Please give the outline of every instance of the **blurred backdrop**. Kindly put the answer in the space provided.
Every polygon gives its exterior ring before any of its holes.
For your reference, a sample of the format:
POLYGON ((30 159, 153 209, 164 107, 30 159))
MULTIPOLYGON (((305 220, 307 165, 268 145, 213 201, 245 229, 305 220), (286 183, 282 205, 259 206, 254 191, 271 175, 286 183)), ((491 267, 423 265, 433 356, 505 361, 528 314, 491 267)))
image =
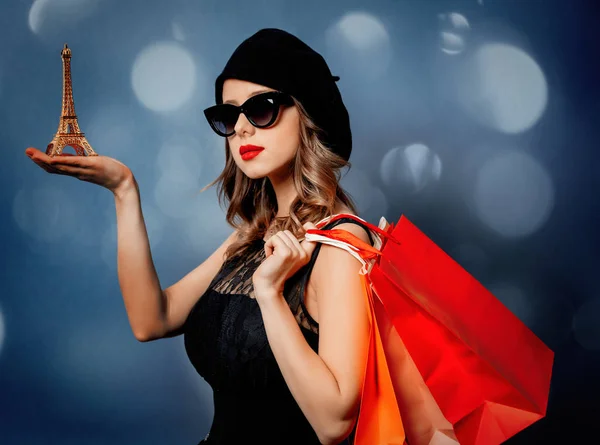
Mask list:
POLYGON ((208 0, 3 0, 0 4, 0 135, 2 146, 0 189, 2 248, 0 307, 0 444, 72 445, 195 444, 208 432, 213 416, 212 392, 186 359, 182 336, 142 344, 133 337, 121 297, 116 270, 116 221, 113 195, 106 189, 70 177, 47 174, 24 155, 28 145, 44 150, 58 128, 62 96, 62 47, 66 41, 72 50, 73 93, 80 127, 97 153, 119 159, 131 168, 139 182, 153 258, 164 289, 204 261, 231 231, 213 188, 198 192, 218 175, 225 161, 223 140, 211 132, 201 111, 214 102, 214 80, 238 43, 262 27, 278 27, 292 32, 323 54, 336 76, 351 117, 355 145, 341 185, 354 197, 362 217, 377 225, 380 215, 395 223, 402 213, 488 288, 557 353, 547 417, 510 440, 509 444, 592 443, 600 393, 600 263, 598 145, 600 121, 599 56, 600 15, 594 1, 546 0, 348 0, 344 1, 208 0))

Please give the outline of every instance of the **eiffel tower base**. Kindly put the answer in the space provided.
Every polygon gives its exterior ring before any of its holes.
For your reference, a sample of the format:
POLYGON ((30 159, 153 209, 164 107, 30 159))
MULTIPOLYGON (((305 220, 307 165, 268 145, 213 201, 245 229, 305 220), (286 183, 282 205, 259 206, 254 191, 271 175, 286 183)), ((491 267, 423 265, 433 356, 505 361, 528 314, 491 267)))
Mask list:
POLYGON ((83 135, 64 134, 57 134, 48 145, 46 150, 46 154, 51 157, 62 155, 70 155, 70 153, 63 154, 63 150, 66 146, 70 146, 74 148, 78 156, 99 156, 92 148, 86 139, 83 135))

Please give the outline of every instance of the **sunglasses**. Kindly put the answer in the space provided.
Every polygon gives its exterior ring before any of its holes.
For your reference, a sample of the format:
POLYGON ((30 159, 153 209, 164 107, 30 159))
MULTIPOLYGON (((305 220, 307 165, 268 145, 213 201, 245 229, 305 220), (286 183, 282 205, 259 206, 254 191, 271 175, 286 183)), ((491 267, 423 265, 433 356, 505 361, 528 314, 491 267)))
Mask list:
POLYGON ((212 129, 219 135, 225 137, 229 137, 235 133, 234 127, 239 117, 240 113, 243 113, 251 124, 257 128, 266 128, 273 124, 277 118, 282 105, 286 106, 294 104, 291 95, 276 91, 262 93, 252 97, 245 101, 240 107, 232 104, 223 104, 215 105, 204 110, 204 113, 212 129))

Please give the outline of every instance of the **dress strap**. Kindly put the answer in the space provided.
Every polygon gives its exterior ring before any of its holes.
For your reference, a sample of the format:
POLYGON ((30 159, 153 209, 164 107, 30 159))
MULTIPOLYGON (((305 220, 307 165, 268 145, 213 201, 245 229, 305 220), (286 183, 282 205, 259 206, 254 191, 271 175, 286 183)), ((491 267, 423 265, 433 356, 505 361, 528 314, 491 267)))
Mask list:
MULTIPOLYGON (((340 224, 350 222, 358 225, 364 228, 367 232, 371 245, 374 243, 370 228, 362 223, 351 218, 341 218, 327 224, 320 229, 323 230, 329 230, 340 224)), ((304 276, 303 282, 310 275, 318 254, 323 243, 317 243, 308 264, 304 266, 307 270, 302 269, 304 276)))
MULTIPOLYGON (((314 330, 318 330, 318 323, 309 313, 304 303, 304 297, 306 284, 314 266, 317 256, 323 243, 317 243, 309 261, 303 268, 298 271, 293 280, 293 285, 296 286, 299 303, 301 307, 301 311, 306 318, 309 324, 314 330)), ((329 230, 342 223, 354 223, 364 228, 367 232, 371 244, 372 246, 374 241, 370 228, 364 224, 351 218, 340 218, 326 224, 319 230, 329 230)), ((292 285, 292 281, 288 284, 292 285)))

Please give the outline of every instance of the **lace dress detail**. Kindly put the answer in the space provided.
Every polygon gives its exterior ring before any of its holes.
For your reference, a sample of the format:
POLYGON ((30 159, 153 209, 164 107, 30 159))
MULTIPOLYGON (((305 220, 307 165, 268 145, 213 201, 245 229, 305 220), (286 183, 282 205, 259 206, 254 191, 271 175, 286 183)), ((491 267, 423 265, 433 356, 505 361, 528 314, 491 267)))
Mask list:
MULTIPOLYGON (((252 282, 252 276, 255 270, 265 260, 264 244, 264 240, 257 241, 258 247, 243 263, 238 262, 229 265, 223 269, 219 282, 215 284, 214 291, 223 294, 231 295, 234 294, 242 294, 250 297, 255 298, 252 282)), ((299 325, 303 328, 309 330, 318 335, 318 324, 308 312, 304 303, 304 291, 305 289, 303 277, 307 274, 300 269, 297 274, 289 279, 284 286, 284 294, 299 325)))
MULTIPOLYGON (((264 243, 262 238, 244 259, 239 257, 225 261, 205 292, 198 300, 190 312, 183 329, 185 348, 192 365, 213 389, 215 412, 209 436, 200 443, 220 445, 247 443, 317 445, 319 440, 288 388, 269 345, 259 306, 254 297, 252 275, 265 258, 264 243)), ((318 243, 308 263, 284 284, 284 296, 307 342, 314 351, 318 352, 318 323, 310 316, 304 304, 305 287, 322 244, 318 243)), ((343 222, 359 223, 347 217, 330 223, 323 228, 329 229, 343 222)))

